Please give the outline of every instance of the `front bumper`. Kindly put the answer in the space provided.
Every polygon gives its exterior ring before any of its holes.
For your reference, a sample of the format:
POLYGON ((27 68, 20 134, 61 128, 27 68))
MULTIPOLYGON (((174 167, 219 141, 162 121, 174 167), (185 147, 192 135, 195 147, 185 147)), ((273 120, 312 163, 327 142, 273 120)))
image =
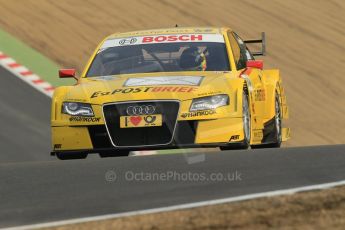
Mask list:
POLYGON ((79 152, 96 153, 114 151, 121 149, 132 151, 133 150, 162 149, 183 148, 208 147, 214 147, 225 146, 231 143, 238 143, 244 139, 242 118, 232 117, 223 118, 208 120, 178 120, 173 135, 172 141, 166 144, 161 144, 146 146, 116 146, 112 143, 106 128, 104 124, 84 126, 62 126, 52 127, 52 139, 53 149, 52 154, 59 152, 79 152))

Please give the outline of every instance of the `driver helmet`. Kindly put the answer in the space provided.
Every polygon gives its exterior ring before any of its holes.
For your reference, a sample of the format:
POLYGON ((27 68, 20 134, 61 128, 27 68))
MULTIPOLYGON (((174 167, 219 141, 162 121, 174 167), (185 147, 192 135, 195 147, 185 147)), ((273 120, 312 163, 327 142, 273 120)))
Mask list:
POLYGON ((206 57, 205 54, 196 47, 192 47, 185 49, 182 53, 180 59, 180 66, 183 70, 200 71, 205 71, 207 67, 206 57))

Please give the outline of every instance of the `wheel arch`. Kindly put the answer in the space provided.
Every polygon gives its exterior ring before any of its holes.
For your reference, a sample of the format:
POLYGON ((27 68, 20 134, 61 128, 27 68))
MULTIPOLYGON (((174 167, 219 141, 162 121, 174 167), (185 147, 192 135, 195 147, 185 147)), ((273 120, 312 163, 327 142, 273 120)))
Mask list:
POLYGON ((265 114, 264 119, 267 120, 272 119, 275 115, 275 97, 276 91, 279 95, 281 107, 283 107, 283 100, 282 100, 284 96, 283 93, 283 89, 282 87, 280 73, 278 69, 271 69, 269 70, 264 70, 265 81, 266 97, 265 114))

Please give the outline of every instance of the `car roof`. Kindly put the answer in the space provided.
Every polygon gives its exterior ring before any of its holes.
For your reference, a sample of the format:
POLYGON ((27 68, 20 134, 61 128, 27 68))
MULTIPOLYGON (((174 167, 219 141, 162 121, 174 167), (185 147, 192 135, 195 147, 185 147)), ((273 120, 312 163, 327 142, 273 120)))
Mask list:
POLYGON ((107 37, 107 39, 118 38, 136 36, 141 36, 171 34, 178 34, 199 33, 217 34, 221 34, 225 31, 230 30, 232 29, 225 27, 174 27, 172 28, 163 28, 159 29, 143 30, 129 32, 119 33, 115 33, 107 37))

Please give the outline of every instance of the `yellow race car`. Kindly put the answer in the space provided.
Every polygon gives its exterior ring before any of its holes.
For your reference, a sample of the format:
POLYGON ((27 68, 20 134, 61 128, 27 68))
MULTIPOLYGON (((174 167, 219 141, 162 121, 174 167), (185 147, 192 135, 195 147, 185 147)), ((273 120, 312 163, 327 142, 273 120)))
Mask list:
POLYGON ((229 28, 178 28, 162 29, 113 34, 102 41, 96 49, 80 77, 75 77, 75 69, 61 69, 58 74, 62 78, 76 78, 76 85, 59 87, 55 90, 52 101, 51 114, 52 142, 52 155, 56 155, 59 159, 77 159, 84 158, 90 153, 98 153, 102 157, 128 155, 130 151, 138 150, 204 147, 219 147, 223 150, 265 147, 280 147, 281 143, 290 137, 290 129, 282 127, 282 121, 288 118, 288 106, 278 69, 263 70, 263 61, 255 60, 253 56, 265 54, 265 34, 258 40, 243 40, 229 28), (247 47, 247 43, 261 43, 260 51, 252 54, 247 47))

